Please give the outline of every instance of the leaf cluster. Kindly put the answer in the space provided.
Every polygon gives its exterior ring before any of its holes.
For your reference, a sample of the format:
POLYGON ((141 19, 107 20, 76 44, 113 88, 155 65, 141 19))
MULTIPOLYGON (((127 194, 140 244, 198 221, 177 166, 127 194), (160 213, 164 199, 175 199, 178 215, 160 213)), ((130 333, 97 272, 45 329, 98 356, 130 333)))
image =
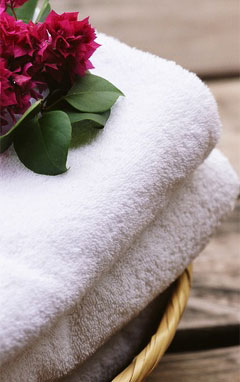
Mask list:
POLYGON ((36 173, 48 175, 57 175, 63 173, 68 170, 66 166, 68 151, 71 144, 76 145, 86 144, 94 135, 92 131, 97 131, 105 126, 110 114, 110 110, 122 92, 108 81, 98 76, 88 73, 83 77, 78 77, 76 81, 67 94, 55 97, 44 100, 39 100, 32 105, 9 131, 4 135, 0 136, 0 153, 4 152, 12 143, 18 156, 25 166, 36 173), (79 137, 72 143, 72 136, 79 137))

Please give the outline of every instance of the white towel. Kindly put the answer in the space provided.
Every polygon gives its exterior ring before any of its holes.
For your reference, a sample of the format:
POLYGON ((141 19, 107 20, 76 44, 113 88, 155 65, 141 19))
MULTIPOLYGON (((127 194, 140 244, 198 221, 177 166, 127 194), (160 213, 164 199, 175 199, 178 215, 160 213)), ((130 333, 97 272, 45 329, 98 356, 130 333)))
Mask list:
POLYGON ((148 303, 168 286, 185 268, 201 250, 220 221, 232 208, 239 189, 239 184, 236 175, 231 168, 228 162, 216 149, 199 169, 181 185, 177 187, 166 208, 144 232, 135 241, 130 249, 123 254, 110 270, 104 274, 92 290, 70 310, 60 317, 54 326, 48 329, 44 334, 19 356, 3 366, 0 374, 2 382, 26 381, 31 382, 52 380, 70 371, 80 363, 87 359, 77 373, 72 381, 85 382, 99 382, 108 381, 110 376, 124 365, 134 348, 133 344, 122 344, 130 349, 116 361, 118 355, 113 352, 112 358, 104 359, 111 351, 110 347, 117 348, 114 340, 91 356, 113 334, 141 311, 148 303), (116 363, 114 368, 111 362, 116 363))
MULTIPOLYGON (((99 40, 103 46, 96 52, 94 60, 95 72, 111 81, 126 94, 118 101, 105 128, 91 144, 71 151, 69 157, 70 170, 65 174, 55 177, 39 176, 23 168, 11 149, 0 157, 0 193, 1 197, 0 224, 1 228, 0 243, 1 252, 0 257, 1 302, 0 319, 0 365, 21 353, 23 348, 39 338, 42 332, 55 323, 60 316, 82 299, 88 293, 130 247, 141 233, 165 207, 175 187, 201 163, 215 145, 219 134, 219 121, 215 102, 206 86, 195 76, 173 63, 129 47, 111 38, 101 35, 99 40)), ((164 277, 162 283, 166 285, 164 277)))
MULTIPOLYGON (((221 219, 232 209, 234 201, 239 191, 239 180, 226 159, 215 149, 210 156, 188 181, 176 191, 164 213, 151 226, 136 244, 139 251, 127 255, 122 263, 126 262, 121 286, 111 299, 119 299, 118 294, 124 294, 125 308, 130 310, 138 308, 144 295, 146 296, 151 288, 157 292, 162 279, 174 269, 176 277, 199 252, 205 244, 213 230, 219 224, 221 219), (126 287, 129 277, 132 277, 127 292, 126 287), (126 307, 129 301, 130 308, 126 307), (129 269, 133 269, 132 273, 129 269)), ((143 341, 146 337, 150 327, 155 323, 156 317, 160 317, 162 308, 165 304, 166 299, 164 294, 156 299, 137 317, 101 347, 70 376, 64 378, 61 382, 108 382, 118 374, 131 360, 141 346, 143 341)), ((106 301, 111 298, 111 292, 109 287, 107 299, 107 279, 105 283, 105 288, 97 295, 100 297, 99 306, 102 302, 106 307, 106 301)), ((103 321, 107 327, 109 320, 106 315, 101 322, 99 316, 99 325, 101 328, 103 321)), ((82 313, 79 308, 73 313, 78 315, 80 323, 82 320, 82 313)), ((118 283, 121 276, 121 272, 115 272, 118 283)), ((110 316, 115 313, 111 308, 107 310, 110 316)), ((76 322, 76 318, 72 318, 72 324, 76 322)), ((79 338, 83 335, 80 329, 79 338)), ((113 286, 112 291, 116 291, 113 286)), ((94 337, 97 332, 93 332, 94 337)))
POLYGON ((78 368, 65 377, 55 380, 55 382, 109 382, 125 368, 130 364, 133 359, 148 343, 151 337, 155 332, 158 326, 167 303, 167 302, 171 295, 171 288, 169 288, 164 292, 162 293, 155 299, 136 317, 114 335, 110 338, 111 339, 98 349, 96 353, 92 356, 78 368))

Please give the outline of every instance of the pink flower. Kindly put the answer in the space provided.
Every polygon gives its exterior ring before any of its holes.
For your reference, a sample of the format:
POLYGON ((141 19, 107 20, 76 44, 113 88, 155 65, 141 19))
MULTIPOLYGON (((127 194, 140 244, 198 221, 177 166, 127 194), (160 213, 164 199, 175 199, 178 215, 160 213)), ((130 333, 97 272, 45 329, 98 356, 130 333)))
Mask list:
POLYGON ((6 1, 4 0, 0 0, 0 14, 2 14, 5 10, 6 12, 6 1))
MULTIPOLYGON (((31 106, 30 98, 40 98, 40 94, 36 91, 37 85, 37 81, 34 81, 30 72, 30 71, 33 66, 34 49, 38 49, 38 45, 37 45, 29 32, 33 24, 26 24, 21 21, 17 21, 11 16, 4 12, 0 16, 0 33, 1 37, 0 46, 0 98, 1 120, 3 126, 10 117, 14 123, 16 114, 22 114, 31 106)), ((42 37, 40 32, 40 38, 42 37)))
POLYGON ((7 9, 7 7, 14 8, 20 7, 22 5, 27 1, 29 0, 0 0, 0 15, 3 11, 4 13, 7 9))
POLYGON ((0 106, 1 110, 2 108, 7 106, 14 105, 17 103, 16 96, 10 81, 9 80, 12 74, 7 68, 7 63, 4 59, 0 58, 0 89, 1 93, 0 102, 0 106))
MULTIPOLYGON (((95 42, 96 36, 95 31, 89 23, 88 18, 81 21, 77 21, 78 13, 66 13, 59 15, 52 11, 48 17, 45 23, 39 23, 35 24, 31 22, 26 24, 20 20, 16 20, 5 12, 0 14, 0 55, 1 59, 0 72, 0 84, 1 114, 2 124, 6 120, 6 116, 11 116, 14 123, 16 114, 23 114, 31 104, 31 98, 37 99, 42 97, 41 92, 47 88, 50 92, 59 88, 63 93, 69 90, 77 75, 83 76, 87 70, 93 68, 90 58, 99 45, 95 42)), ((20 1, 13 2, 20 4, 20 1)))
POLYGON ((93 66, 89 59, 99 45, 95 42, 96 36, 95 31, 89 23, 88 18, 78 22, 78 13, 64 13, 60 15, 52 11, 49 15, 46 21, 46 24, 49 35, 48 47, 46 49, 43 54, 42 59, 44 63, 44 70, 48 79, 53 77, 55 81, 59 83, 67 78, 72 85, 75 76, 78 75, 83 76, 87 70, 93 68, 93 66))
MULTIPOLYGON (((35 84, 32 80, 30 76, 22 73, 20 68, 12 72, 7 68, 7 61, 1 58, 0 61, 0 95, 1 124, 4 126, 12 119, 13 122, 17 121, 15 115, 22 114, 29 108, 31 104, 30 99, 34 96, 39 99, 39 95, 34 90, 35 84)), ((1 134, 1 127, 0 129, 0 136, 1 134)))
POLYGON ((4 59, 0 58, 0 112, 1 110, 0 117, 0 135, 7 131, 3 131, 2 126, 4 126, 9 122, 7 122, 9 111, 8 113, 9 108, 17 104, 17 100, 16 97, 15 92, 11 83, 10 80, 9 80, 12 74, 7 68, 7 63, 4 59))

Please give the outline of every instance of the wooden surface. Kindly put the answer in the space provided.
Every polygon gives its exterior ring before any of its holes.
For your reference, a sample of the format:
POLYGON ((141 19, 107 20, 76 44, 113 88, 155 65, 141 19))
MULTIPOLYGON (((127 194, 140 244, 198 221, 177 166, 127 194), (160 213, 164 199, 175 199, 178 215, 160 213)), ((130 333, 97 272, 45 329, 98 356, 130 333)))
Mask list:
POLYGON ((233 0, 143 0, 50 0, 53 8, 59 12, 70 10, 79 11, 81 19, 90 15, 90 21, 100 31, 114 36, 131 45, 167 58, 176 61, 183 66, 203 76, 216 76, 235 73, 239 70, 239 50, 237 38, 239 31, 239 0, 233 0))
MULTIPOLYGON (((195 326, 218 325, 225 323, 235 323, 240 317, 239 303, 240 261, 239 251, 240 245, 240 226, 239 222, 240 214, 240 200, 237 201, 236 207, 231 215, 222 225, 218 230, 207 247, 197 259, 194 265, 193 289, 189 303, 183 319, 181 323, 181 327, 195 326)), ((229 159, 236 171, 240 174, 240 131, 239 127, 240 119, 240 84, 239 80, 221 80, 207 83, 215 96, 218 103, 220 115, 223 125, 223 132, 218 146, 229 159)))
POLYGON ((146 379, 146 382, 239 382, 240 378, 239 369, 240 371, 240 364, 239 360, 240 351, 240 347, 227 347, 229 348, 216 349, 209 351, 205 351, 177 354, 166 355, 159 365, 156 371, 146 379))
MULTIPOLYGON (((170 350, 177 353, 165 355, 163 359, 152 374, 144 382, 191 382, 240 382, 240 357, 239 338, 240 306, 240 203, 239 199, 234 210, 217 231, 209 244, 194 263, 194 269, 193 286, 189 302, 170 350), (199 347, 205 350, 199 351, 199 347)), ((207 82, 218 103, 219 111, 223 125, 223 132, 218 146, 228 157, 235 170, 240 174, 240 84, 239 79, 223 80, 207 82)))
MULTIPOLYGON (((216 81, 208 81, 207 83, 216 99, 218 105, 220 116, 222 123, 223 127, 220 142, 218 146, 224 153, 227 156, 237 172, 240 176, 240 83, 239 78, 227 79, 223 79, 216 81)), ((240 56, 240 49, 239 54, 240 56)))
MULTIPOLYGON (((52 7, 59 12, 72 10, 79 11, 82 19, 90 14, 92 24, 100 31, 117 37, 129 44, 175 61, 198 74, 206 80, 217 78, 217 81, 208 81, 207 83, 215 96, 218 104, 223 127, 222 137, 218 146, 228 157, 235 170, 240 174, 240 84, 238 79, 240 54, 239 47, 239 0, 233 0, 125 0, 51 0, 52 7)), ((177 334, 170 349, 171 353, 166 355, 152 374, 144 382, 240 382, 240 351, 239 344, 240 284, 240 198, 234 211, 218 230, 207 247, 195 262, 192 293, 185 313, 180 324, 177 334)))

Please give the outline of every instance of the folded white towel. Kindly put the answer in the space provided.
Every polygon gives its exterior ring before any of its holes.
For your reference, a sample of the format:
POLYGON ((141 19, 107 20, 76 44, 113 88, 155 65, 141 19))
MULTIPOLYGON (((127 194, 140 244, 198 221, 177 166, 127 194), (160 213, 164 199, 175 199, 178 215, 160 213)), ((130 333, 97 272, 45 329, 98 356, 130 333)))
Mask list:
MULTIPOLYGON (((143 306, 142 302, 147 294, 154 295, 159 289, 162 281, 168 273, 170 282, 172 270, 176 277, 199 252, 205 244, 213 230, 220 222, 224 215, 232 209, 234 201, 239 191, 239 181, 228 162, 219 151, 215 150, 188 181, 176 191, 171 200, 168 207, 158 219, 146 230, 141 239, 137 240, 135 250, 125 256, 124 260, 119 261, 118 272, 116 267, 115 276, 117 281, 114 283, 110 277, 102 282, 103 288, 99 284, 98 297, 94 300, 107 307, 104 315, 97 309, 99 321, 98 326, 106 331, 106 326, 112 325, 111 314, 115 320, 119 320, 118 313, 114 309, 122 303, 121 307, 125 306, 125 310, 135 310, 143 306), (107 305, 109 299, 114 306, 107 305), (111 281, 112 288, 107 285, 111 281), (122 262, 122 274, 120 272, 122 262)), ((70 376, 64 378, 61 382, 108 382, 118 374, 130 361, 136 351, 141 345, 141 340, 145 339, 149 328, 161 311, 161 307, 166 303, 164 294, 154 301, 134 320, 121 331, 114 336, 91 357, 86 361, 70 376)), ((80 307, 74 311, 71 322, 71 326, 78 324, 78 335, 74 338, 82 338, 83 333, 81 329, 82 317, 82 311, 80 307), (75 319, 78 314, 78 321, 75 319)), ((98 336, 96 325, 97 319, 92 327, 93 336, 98 336)), ((86 322, 83 327, 87 327, 86 322)))
POLYGON ((58 317, 82 298, 132 244, 137 237, 165 206, 175 185, 193 171, 203 160, 215 144, 219 133, 219 121, 214 99, 205 85, 195 76, 175 64, 131 48, 111 38, 101 35, 100 40, 103 46, 96 53, 94 60, 96 73, 110 80, 126 94, 116 105, 105 128, 91 144, 71 151, 69 157, 70 170, 65 174, 55 177, 39 176, 24 168, 11 150, 1 156, 0 168, 1 172, 0 183, 1 206, 0 223, 1 228, 0 243, 1 252, 0 257, 1 302, 0 319, 0 363, 2 364, 17 354, 56 321, 58 317))
MULTIPOLYGON (((61 316, 53 327, 49 329, 23 353, 4 366, 0 374, 1 382, 26 381, 31 382, 52 380, 69 371, 88 358, 112 335, 144 308, 157 294, 161 292, 176 278, 201 250, 220 221, 232 208, 239 189, 238 179, 227 160, 215 149, 208 159, 183 184, 178 186, 170 199, 169 204, 157 218, 135 241, 127 252, 122 254, 110 271, 105 272, 88 294, 76 304, 74 308, 61 316)), ((105 360, 105 356, 111 350, 107 347, 106 352, 101 350, 85 362, 77 375, 77 382, 103 382, 115 368, 107 370, 106 366, 110 360, 105 360)), ((126 362, 129 353, 125 353, 116 365, 118 367, 126 362)))
POLYGON ((64 382, 109 382, 127 366, 128 366, 133 359, 148 343, 152 335, 156 330, 166 306, 166 304, 171 295, 169 288, 151 302, 139 315, 132 320, 118 332, 110 338, 110 340, 98 349, 96 353, 70 374, 65 377, 55 380, 55 382, 59 381, 64 382))
POLYGON ((111 337, 109 341, 99 348, 96 353, 87 360, 81 366, 65 377, 55 380, 55 382, 109 382, 129 365, 133 359, 148 343, 152 335, 156 331, 168 300, 171 295, 171 289, 169 288, 151 302, 142 312, 119 331, 111 337))

